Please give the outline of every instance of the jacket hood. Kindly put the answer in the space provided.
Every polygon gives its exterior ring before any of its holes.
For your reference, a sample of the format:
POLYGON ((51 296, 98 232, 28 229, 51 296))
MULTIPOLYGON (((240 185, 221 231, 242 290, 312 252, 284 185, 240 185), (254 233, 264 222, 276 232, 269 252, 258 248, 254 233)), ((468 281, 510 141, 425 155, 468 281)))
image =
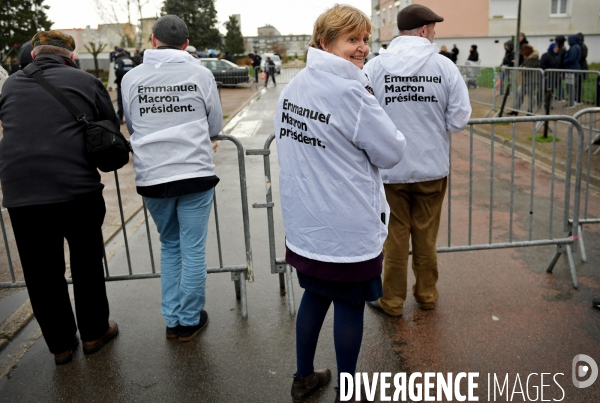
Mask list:
POLYGON ((475 51, 477 50, 477 45, 472 45, 470 46, 474 49, 472 50, 475 51))
POLYGON ((414 36, 399 36, 392 41, 389 46, 387 51, 379 56, 381 64, 386 71, 395 75, 402 76, 413 76, 422 68, 432 54, 437 54, 439 51, 438 47, 425 38, 414 36))
POLYGON ((144 63, 156 64, 165 63, 177 63, 188 62, 199 63, 199 60, 195 58, 185 51, 173 49, 149 49, 144 52, 144 63))
POLYGON ((579 37, 576 35, 571 35, 569 36, 568 37, 568 42, 570 46, 577 45, 581 44, 580 43, 579 37))
POLYGON ((528 57, 527 55, 527 59, 539 59, 539 52, 537 50, 533 50, 533 51, 528 57))
POLYGON ((504 43, 508 48, 508 50, 509 52, 514 50, 514 44, 512 40, 509 40, 504 43))
POLYGON ((566 39, 563 35, 557 35, 555 38, 556 43, 561 47, 564 46, 566 39))
POLYGON ((549 45, 548 50, 548 52, 551 54, 555 53, 553 52, 553 48, 559 45, 555 42, 553 42, 549 45))
POLYGON ((369 82, 367 77, 361 69, 356 66, 351 62, 333 54, 313 47, 309 47, 307 55, 307 67, 313 69, 336 75, 346 79, 356 80, 363 86, 367 86, 369 82))

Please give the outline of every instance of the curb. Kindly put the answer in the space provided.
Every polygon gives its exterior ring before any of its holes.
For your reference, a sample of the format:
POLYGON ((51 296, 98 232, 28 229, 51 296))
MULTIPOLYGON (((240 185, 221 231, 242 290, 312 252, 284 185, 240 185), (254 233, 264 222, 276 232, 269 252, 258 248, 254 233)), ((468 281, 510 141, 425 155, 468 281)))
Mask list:
POLYGON ((223 121, 223 127, 224 127, 238 114, 247 106, 253 101, 261 95, 261 90, 257 89, 255 93, 239 107, 229 115, 229 117, 223 121))

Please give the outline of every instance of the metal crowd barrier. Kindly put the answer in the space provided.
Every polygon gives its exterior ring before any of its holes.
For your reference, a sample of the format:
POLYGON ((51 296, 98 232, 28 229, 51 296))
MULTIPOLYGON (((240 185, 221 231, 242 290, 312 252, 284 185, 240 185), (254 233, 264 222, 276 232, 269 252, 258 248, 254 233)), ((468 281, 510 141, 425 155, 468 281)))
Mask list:
MULTIPOLYGON (((470 149, 469 154, 467 218, 456 220, 467 225, 457 237, 458 228, 453 226, 453 204, 461 202, 453 192, 453 179, 458 173, 452 169, 448 178, 447 217, 447 246, 437 246, 438 253, 556 245, 555 255, 547 267, 547 272, 552 272, 561 255, 566 254, 573 287, 578 288, 578 280, 572 253, 572 245, 578 240, 583 148, 583 128, 575 118, 568 116, 529 116, 521 117, 470 119, 468 129, 470 149), (535 198, 536 160, 536 139, 532 136, 531 161, 527 193, 522 190, 517 194, 517 187, 523 189, 523 183, 516 183, 516 177, 524 173, 518 170, 516 145, 517 123, 531 123, 534 131, 536 122, 562 122, 570 124, 566 145, 564 182, 559 185, 555 183, 561 175, 557 173, 557 146, 556 129, 553 135, 549 207, 546 212, 540 213, 535 198), (495 166, 495 158, 500 147, 496 145, 494 132, 497 124, 505 128, 507 124, 511 125, 510 168, 495 166), (474 155, 474 126, 485 125, 491 130, 490 152, 486 155, 474 155), (501 203, 508 208, 508 222, 500 223, 495 214, 495 203, 501 203), (481 225, 474 225, 474 214, 480 222, 484 216, 488 223, 483 242, 474 242, 475 238, 481 238, 481 225), (488 164, 490 174, 485 178, 475 172, 475 158, 482 164, 488 164), (562 215, 555 203, 556 188, 563 188, 562 196, 562 215), (497 186, 509 187, 508 200, 499 200, 497 186), (576 129, 576 149, 573 148, 574 135, 572 128, 576 129), (490 206, 486 211, 479 206, 482 202, 490 206), (526 223, 526 229, 518 228, 518 223, 526 223), (572 167, 575 162, 575 173, 574 186, 572 167), (455 241, 466 233, 462 242, 455 241), (516 209, 520 213, 515 224, 516 209), (482 192, 488 194, 489 198, 481 197, 482 192), (507 234, 503 237, 499 236, 500 231, 507 234), (569 222, 572 207, 573 219, 569 222), (515 198, 519 198, 520 202, 515 203, 515 198)), ((264 159, 264 168, 266 184, 266 204, 253 204, 253 208, 267 208, 271 273, 279 274, 282 293, 287 289, 289 311, 292 316, 295 311, 290 267, 285 260, 276 256, 273 211, 275 204, 272 199, 272 178, 270 164, 270 146, 274 139, 272 134, 265 142, 264 148, 246 151, 246 155, 262 155, 264 159)), ((450 155, 451 162, 453 152, 451 140, 450 155)))
MULTIPOLYGON (((579 218, 577 232, 579 235, 579 245, 581 261, 587 262, 587 256, 585 248, 583 233, 583 227, 589 225, 596 224, 600 224, 600 217, 592 217, 589 211, 589 200, 591 187, 594 186, 597 190, 600 186, 600 177, 593 178, 591 171, 593 164, 592 157, 600 152, 600 144, 593 144, 600 141, 600 108, 589 108, 577 112, 573 117, 579 121, 584 129, 585 159, 586 167, 582 180, 586 183, 583 192, 584 203, 582 217, 579 218), (585 139, 586 133, 588 138, 585 139)), ((574 224, 574 220, 570 219, 568 224, 573 228, 574 224)))
MULTIPOLYGON (((452 179, 455 174, 451 168, 448 180, 447 214, 448 224, 447 246, 438 248, 438 253, 449 252, 484 250, 549 245, 556 245, 556 252, 546 271, 551 273, 561 255, 566 253, 573 286, 578 288, 578 281, 571 246, 578 240, 583 148, 583 128, 577 120, 570 116, 527 116, 518 117, 470 119, 468 126, 470 147, 469 162, 467 242, 460 245, 453 245, 452 210, 452 179), (518 173, 516 165, 516 151, 517 123, 532 123, 532 129, 535 134, 535 124, 539 122, 560 122, 565 122, 569 124, 564 165, 565 171, 563 202, 561 219, 555 203, 557 171, 557 144, 556 129, 553 133, 552 143, 550 195, 548 195, 547 232, 543 230, 543 214, 538 213, 535 190, 536 168, 536 136, 532 135, 532 144, 530 152, 531 162, 529 185, 528 209, 523 209, 519 222, 527 222, 526 235, 520 235, 525 239, 516 240, 518 232, 522 230, 515 228, 515 199, 517 186, 522 189, 526 186, 522 183, 516 186, 515 177, 518 173), (487 242, 473 243, 474 185, 481 187, 489 186, 488 213, 487 242), (511 124, 510 155, 510 168, 507 173, 505 168, 501 174, 495 174, 496 140, 495 131, 497 125, 511 124), (490 154, 487 158, 474 155, 473 151, 474 139, 474 129, 475 125, 490 125, 490 154), (485 183, 481 177, 474 181, 474 158, 487 162, 489 157, 489 182, 485 183), (508 204, 508 229, 502 226, 494 215, 496 203, 508 204), (495 192, 497 182, 506 182, 509 174, 509 200, 498 201, 495 192), (500 240, 493 234, 502 231, 508 232, 504 240, 500 240), (572 167, 575 162, 575 184, 572 192, 572 167), (576 148, 573 148, 573 128, 577 129, 576 148), (569 224, 570 208, 573 212, 572 225, 569 224), (557 222, 562 221, 562 229, 555 228, 557 222), (568 234, 555 237, 556 231, 568 234)), ((451 160, 453 151, 451 146, 450 156, 451 160)))
POLYGON ((572 115, 580 110, 593 106, 600 106, 600 72, 591 70, 533 69, 501 66, 499 73, 495 68, 486 68, 469 65, 457 66, 467 85, 471 101, 491 108, 488 114, 503 109, 504 113, 521 113, 531 115, 572 115), (515 74, 517 81, 517 89, 513 91, 515 74))
MULTIPOLYGON (((237 138, 227 135, 219 135, 212 140, 225 140, 233 142, 237 147, 244 235, 245 241, 245 264, 224 266, 217 205, 216 192, 213 202, 219 262, 219 267, 211 267, 207 268, 207 273, 231 273, 231 277, 235 287, 236 298, 241 301, 241 314, 244 319, 248 316, 246 281, 253 282, 254 278, 253 262, 250 238, 249 218, 245 163, 243 146, 237 138)), ((134 273, 132 268, 129 241, 127 234, 126 223, 121 198, 121 194, 117 172, 114 171, 121 222, 121 231, 123 236, 127 262, 128 275, 111 275, 105 253, 104 259, 105 281, 114 281, 157 278, 161 276, 156 270, 153 253, 148 215, 145 205, 143 206, 144 218, 150 258, 151 272, 143 273, 134 273)), ((0 282, 0 288, 8 288, 25 287, 25 282, 16 280, 13 262, 10 251, 4 217, 0 213, 0 225, 4 240, 11 279, 11 282, 0 282)), ((67 282, 72 285, 72 279, 68 277, 67 282)))
POLYGON ((264 204, 254 203, 252 208, 267 208, 267 214, 270 258, 270 265, 271 273, 279 275, 280 292, 282 296, 287 294, 288 307, 290 315, 295 315, 295 303, 293 290, 291 273, 292 269, 290 265, 282 258, 276 258, 275 231, 273 209, 275 205, 272 199, 272 179, 270 165, 270 146, 275 138, 273 133, 267 139, 264 145, 263 149, 246 150, 246 155, 262 155, 264 159, 264 169, 266 185, 266 201, 264 204))

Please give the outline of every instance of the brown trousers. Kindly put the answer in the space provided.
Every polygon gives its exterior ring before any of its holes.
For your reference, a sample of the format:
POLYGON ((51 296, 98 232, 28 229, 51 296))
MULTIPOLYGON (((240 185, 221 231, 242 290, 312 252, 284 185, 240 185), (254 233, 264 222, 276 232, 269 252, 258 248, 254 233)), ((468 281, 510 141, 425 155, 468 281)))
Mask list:
POLYGON ((438 296, 438 291, 436 285, 438 277, 438 270, 436 246, 442 207, 447 185, 447 177, 436 180, 416 183, 396 184, 385 184, 386 197, 391 211, 387 240, 384 245, 383 296, 379 301, 385 312, 394 316, 402 315, 404 302, 407 296, 407 284, 409 248, 409 242, 412 237, 412 267, 416 278, 416 282, 412 289, 414 297, 423 309, 434 309, 438 296))

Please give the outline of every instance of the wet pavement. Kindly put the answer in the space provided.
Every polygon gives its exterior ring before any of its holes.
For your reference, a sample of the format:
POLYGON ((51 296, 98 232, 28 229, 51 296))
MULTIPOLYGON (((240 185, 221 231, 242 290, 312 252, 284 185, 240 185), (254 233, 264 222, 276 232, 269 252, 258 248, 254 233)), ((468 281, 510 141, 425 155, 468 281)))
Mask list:
MULTIPOLYGON (((408 298, 402 318, 390 318, 366 307, 364 338, 357 371, 364 372, 439 372, 443 373, 478 372, 476 395, 480 401, 535 401, 536 391, 544 390, 543 399, 579 403, 600 402, 600 380, 587 389, 576 389, 570 377, 573 357, 584 353, 600 364, 600 312, 591 308, 591 298, 600 295, 600 226, 589 226, 584 230, 589 263, 581 263, 577 252, 574 256, 580 283, 579 289, 573 289, 565 256, 561 257, 552 274, 544 272, 557 247, 552 246, 440 254, 439 304, 434 311, 421 311, 412 297, 408 298), (502 385, 508 373, 507 389, 488 398, 488 374, 502 385)), ((295 367, 295 318, 289 315, 286 298, 280 295, 278 276, 270 274, 266 211, 250 208, 250 225, 256 282, 248 284, 248 318, 243 320, 230 274, 209 274, 207 285, 208 327, 189 344, 164 339, 165 324, 160 314, 160 281, 156 279, 107 283, 112 319, 119 323, 121 334, 97 354, 85 357, 79 349, 70 364, 56 368, 34 319, 1 354, 0 372, 9 355, 19 358, 0 381, 0 402, 290 402, 290 386, 295 367)), ((554 197, 550 197, 551 176, 536 168, 533 211, 530 206, 531 165, 517 159, 512 240, 528 239, 530 222, 533 237, 564 237, 561 219, 564 186, 557 178, 554 197)), ((496 151, 495 194, 493 202, 489 203, 489 144, 475 139, 472 243, 488 242, 490 221, 489 204, 493 204, 492 239, 497 243, 509 237, 509 159, 503 151, 496 151)), ((215 157, 216 171, 221 180, 216 190, 225 265, 245 264, 245 256, 237 160, 234 144, 223 140, 215 157)), ((439 240, 440 246, 466 244, 468 235, 469 138, 462 134, 453 135, 452 228, 448 237, 448 217, 444 213, 439 240)), ((246 149, 262 148, 273 127, 273 111, 282 85, 266 89, 224 129, 239 138, 246 149)), ((151 271, 146 228, 136 215, 128 227, 133 272, 139 273, 151 271)), ((265 183, 262 156, 246 156, 248 203, 265 203, 265 183)), ((314 367, 335 369, 331 311, 324 323, 314 367)), ((127 273, 127 257, 118 236, 109 248, 109 265, 112 275, 127 273)), ((212 218, 207 253, 210 268, 218 265, 214 222, 212 218)), ((278 258, 283 256, 283 230, 280 210, 276 207, 275 217, 278 258)), ((335 394, 332 384, 308 401, 312 402, 334 402, 335 394)), ((273 200, 279 205, 276 152, 272 154, 273 200)), ((590 200, 590 215, 600 216, 600 201, 596 193, 590 200)), ((158 238, 152 223, 151 234, 155 262, 159 259, 158 238)), ((294 293, 297 307, 302 294, 294 275, 294 293)))

